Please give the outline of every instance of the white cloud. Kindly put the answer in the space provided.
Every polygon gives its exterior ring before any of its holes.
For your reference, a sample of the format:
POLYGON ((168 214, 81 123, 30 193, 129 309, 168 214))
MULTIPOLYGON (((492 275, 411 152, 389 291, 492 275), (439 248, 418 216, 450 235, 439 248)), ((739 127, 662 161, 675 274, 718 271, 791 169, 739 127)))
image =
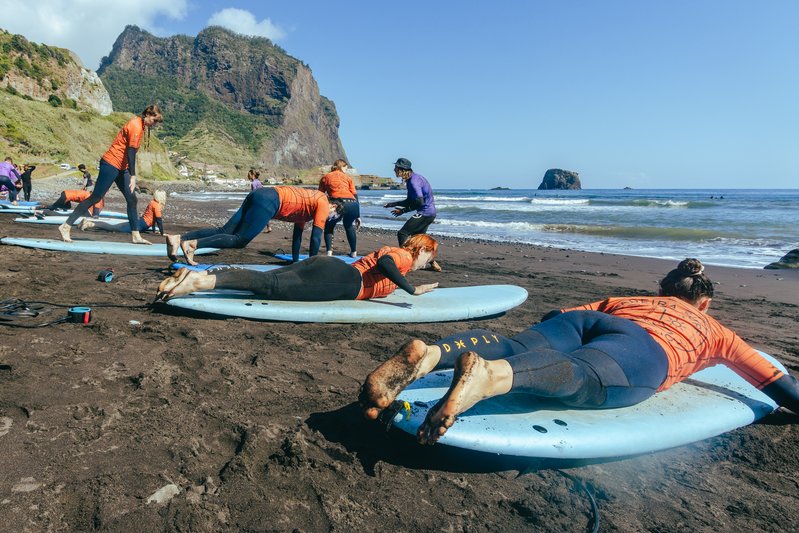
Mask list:
POLYGON ((268 18, 264 19, 259 22, 251 12, 245 10, 234 8, 227 8, 213 14, 208 21, 208 25, 212 25, 221 26, 243 35, 265 37, 274 41, 281 39, 286 35, 285 31, 276 25, 268 18))
POLYGON ((126 25, 135 25, 157 34, 161 23, 165 19, 182 20, 186 15, 188 0, 0 0, 0 11, 3 15, 0 27, 12 33, 22 34, 31 41, 67 48, 77 53, 86 67, 96 71, 102 57, 109 54, 115 41, 126 25))

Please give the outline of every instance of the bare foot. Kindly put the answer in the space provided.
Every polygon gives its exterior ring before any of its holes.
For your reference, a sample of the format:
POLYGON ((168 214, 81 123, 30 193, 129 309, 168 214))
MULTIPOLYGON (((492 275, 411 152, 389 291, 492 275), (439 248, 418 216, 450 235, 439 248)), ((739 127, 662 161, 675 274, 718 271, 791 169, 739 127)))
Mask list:
POLYGON ((85 231, 90 228, 94 227, 94 223, 86 218, 87 217, 84 217, 78 226, 81 231, 85 231))
POLYGON ((180 247, 180 241, 181 243, 180 235, 171 235, 167 234, 169 235, 164 235, 166 241, 167 249, 167 255, 170 260, 174 262, 178 262, 178 251, 180 247))
POLYGON ((132 244, 148 245, 152 245, 152 243, 141 237, 140 232, 136 231, 135 232, 131 232, 132 238, 132 244))
POLYGON ((66 242, 73 242, 70 237, 70 233, 71 227, 66 222, 58 226, 58 230, 60 234, 63 241, 66 242))
POLYGON ((197 248, 197 240, 192 240, 190 241, 183 241, 180 243, 180 247, 183 252, 185 259, 186 263, 190 265, 195 266, 199 264, 194 259, 194 253, 197 248))
POLYGON ((207 271, 202 271, 198 272, 190 270, 186 268, 181 268, 172 276, 165 279, 159 284, 156 300, 160 300, 165 301, 171 298, 203 290, 213 289, 215 283, 215 275, 210 281, 207 271))
POLYGON ((365 417, 371 419, 377 419, 381 411, 389 406, 400 392, 412 382, 430 372, 440 360, 441 352, 438 346, 428 346, 423 341, 416 339, 406 344, 393 356, 368 375, 360 391, 359 400, 365 417))
POLYGON ((438 441, 455 422, 458 415, 464 412, 482 400, 500 394, 504 394, 510 390, 510 383, 503 383, 503 379, 509 379, 512 384, 512 371, 509 364, 505 360, 487 361, 474 352, 467 352, 459 356, 456 362, 452 382, 448 391, 434 407, 429 410, 425 420, 417 432, 417 439, 419 443, 432 445, 438 441), (500 375, 506 365, 510 375, 506 376, 500 375), (493 367, 504 367, 498 369, 493 367))
POLYGON ((264 233, 270 233, 272 230, 271 225, 267 225, 266 230, 265 228, 264 233))

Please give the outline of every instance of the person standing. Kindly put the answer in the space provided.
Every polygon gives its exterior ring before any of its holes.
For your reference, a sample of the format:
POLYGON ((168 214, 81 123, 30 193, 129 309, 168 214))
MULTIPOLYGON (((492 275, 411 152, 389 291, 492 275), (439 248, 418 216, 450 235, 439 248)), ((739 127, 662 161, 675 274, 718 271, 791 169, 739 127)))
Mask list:
MULTIPOLYGON (((138 224, 137 199, 135 192, 136 180, 136 157, 146 128, 149 139, 150 130, 163 120, 159 107, 151 104, 140 115, 133 118, 126 123, 100 161, 97 181, 92 194, 78 205, 64 223, 58 229, 64 242, 72 242, 70 231, 76 220, 87 213, 88 208, 104 198, 111 185, 115 183, 124 196, 127 204, 127 215, 131 228, 136 228, 138 224)), ((139 231, 131 231, 133 244, 152 244, 142 238, 139 231)))
POLYGON ((263 187, 263 185, 259 178, 260 177, 260 173, 254 169, 250 169, 248 173, 247 178, 250 183, 250 190, 251 192, 263 187))
MULTIPOLYGON (((396 217, 411 211, 416 211, 398 232, 397 236, 400 246, 413 234, 424 234, 435 219, 437 213, 432 188, 425 177, 413 171, 411 161, 405 158, 398 158, 394 165, 394 174, 405 183, 407 190, 407 196, 405 200, 397 202, 391 202, 384 205, 385 208, 394 208, 391 213, 396 217)), ((441 272, 441 266, 434 260, 429 267, 433 270, 441 272)))
MULTIPOLYGON (((318 190, 326 193, 332 203, 338 203, 343 206, 342 217, 343 224, 347 240, 350 247, 350 257, 357 258, 357 236, 356 231, 360 226, 360 214, 358 198, 352 178, 346 172, 348 165, 344 159, 337 159, 333 164, 330 172, 322 177, 319 184, 318 190)), ((340 218, 327 221, 324 231, 324 237, 327 254, 332 256, 332 240, 335 227, 340 218)))
POLYGON ((25 201, 30 201, 30 198, 32 190, 32 173, 36 168, 36 166, 28 164, 23 165, 23 171, 21 175, 22 184, 22 188, 24 195, 25 201))
POLYGON ((22 188, 22 178, 15 166, 11 157, 6 157, 4 161, 0 163, 0 186, 5 186, 8 191, 8 196, 9 200, 13 205, 17 205, 17 194, 19 189, 22 188))
POLYGON ((84 180, 84 184, 81 190, 87 190, 94 185, 94 182, 91 175, 87 169, 85 164, 79 164, 78 169, 82 174, 84 180))

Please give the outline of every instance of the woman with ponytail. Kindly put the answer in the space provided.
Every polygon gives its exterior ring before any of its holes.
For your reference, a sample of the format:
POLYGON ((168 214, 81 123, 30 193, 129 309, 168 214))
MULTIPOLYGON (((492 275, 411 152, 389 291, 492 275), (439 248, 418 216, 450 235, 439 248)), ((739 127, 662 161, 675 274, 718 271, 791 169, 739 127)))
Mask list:
POLYGON ((433 445, 455 422, 457 416, 481 400, 511 392, 558 400, 568 406, 592 409, 605 409, 634 405, 709 366, 724 364, 781 405, 799 414, 799 385, 794 377, 783 373, 735 334, 706 314, 713 295, 713 285, 698 259, 685 259, 662 280, 658 297, 619 297, 548 313, 539 324, 510 338, 484 330, 473 330, 451 336, 429 345, 418 339, 408 343, 367 377, 360 398, 366 418, 375 419, 409 383, 434 370, 454 367, 455 371, 449 391, 428 414, 417 434, 420 443, 433 445))
MULTIPOLYGON (((138 224, 137 199, 135 192, 136 180, 136 156, 146 129, 149 141, 150 130, 163 120, 159 107, 151 104, 140 115, 133 118, 122 128, 108 150, 100 160, 98 176, 92 194, 78 205, 64 223, 58 227, 62 239, 66 242, 71 242, 70 231, 76 220, 86 215, 88 209, 104 198, 111 186, 115 183, 124 196, 127 204, 127 214, 131 228, 136 228, 138 224)), ((132 242, 136 244, 152 244, 142 238, 139 231, 132 231, 132 242)))

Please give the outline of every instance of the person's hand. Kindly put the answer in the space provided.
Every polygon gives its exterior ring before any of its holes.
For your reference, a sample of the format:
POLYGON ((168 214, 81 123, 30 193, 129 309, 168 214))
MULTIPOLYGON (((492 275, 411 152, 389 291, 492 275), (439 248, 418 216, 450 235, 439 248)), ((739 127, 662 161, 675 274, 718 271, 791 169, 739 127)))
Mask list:
POLYGON ((439 282, 435 282, 437 283, 425 284, 420 285, 415 288, 414 295, 420 295, 425 293, 430 292, 435 289, 439 286, 439 282))
POLYGON ((135 175, 131 175, 130 178, 130 182, 129 189, 131 193, 135 192, 136 180, 136 179, 135 175))
POLYGON ((396 217, 397 217, 403 214, 404 212, 405 211, 401 208, 396 208, 392 210, 392 214, 396 217))
POLYGON ((17 181, 15 184, 15 187, 18 189, 22 189, 23 187, 23 183, 21 181, 17 181))
POLYGON ((361 219, 360 217, 355 219, 354 223, 356 230, 360 228, 361 224, 361 219))

